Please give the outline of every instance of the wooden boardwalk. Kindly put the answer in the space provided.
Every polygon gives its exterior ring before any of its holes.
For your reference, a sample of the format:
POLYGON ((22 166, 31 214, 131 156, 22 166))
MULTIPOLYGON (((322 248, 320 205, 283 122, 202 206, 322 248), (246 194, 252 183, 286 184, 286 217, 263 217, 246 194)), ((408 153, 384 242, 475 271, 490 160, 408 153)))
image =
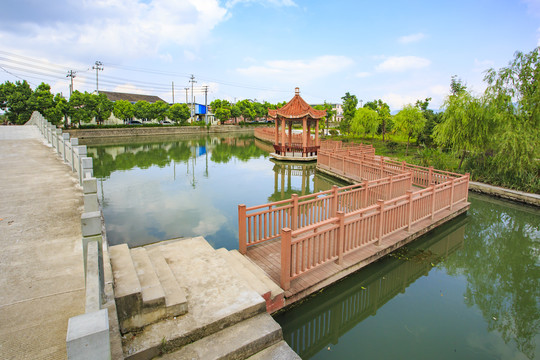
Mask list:
MULTIPOLYGON (((285 291, 285 305, 288 305, 314 293, 386 255, 396 249, 416 239, 427 232, 467 211, 469 207, 469 202, 462 202, 454 206, 452 211, 446 209, 436 214, 433 219, 429 218, 420 221, 411 226, 410 232, 404 229, 394 233, 382 239, 380 246, 371 243, 357 249, 343 256, 343 263, 339 265, 335 262, 329 262, 313 269, 292 280, 290 288, 285 291)), ((281 263, 281 242, 279 238, 248 247, 246 256, 264 270, 276 284, 280 285, 281 263)))

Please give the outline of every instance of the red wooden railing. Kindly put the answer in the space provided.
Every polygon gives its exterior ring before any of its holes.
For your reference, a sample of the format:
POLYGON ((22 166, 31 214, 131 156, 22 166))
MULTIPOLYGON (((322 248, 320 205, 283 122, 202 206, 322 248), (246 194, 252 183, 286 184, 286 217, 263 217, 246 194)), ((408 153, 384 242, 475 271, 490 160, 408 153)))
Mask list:
POLYGON ((348 213, 375 203, 379 199, 389 199, 406 193, 411 187, 411 179, 410 172, 382 179, 378 179, 340 188, 335 186, 330 190, 302 196, 294 195, 289 199, 251 207, 242 204, 238 206, 239 236, 239 251, 244 255, 247 251, 247 247, 280 237, 280 230, 285 227, 295 229, 323 221, 336 215, 337 211, 348 213))
POLYGON ((467 195, 469 178, 468 174, 458 178, 417 191, 408 190, 407 194, 388 200, 378 200, 376 204, 348 213, 339 210, 336 216, 314 224, 295 230, 288 228, 281 229, 281 274, 280 285, 285 290, 290 289, 290 281, 315 268, 331 261, 336 261, 340 265, 344 255, 363 246, 373 243, 379 245, 384 238, 398 231, 405 229, 409 231, 411 226, 424 219, 429 218, 446 209, 451 209, 459 202, 467 201, 467 195))

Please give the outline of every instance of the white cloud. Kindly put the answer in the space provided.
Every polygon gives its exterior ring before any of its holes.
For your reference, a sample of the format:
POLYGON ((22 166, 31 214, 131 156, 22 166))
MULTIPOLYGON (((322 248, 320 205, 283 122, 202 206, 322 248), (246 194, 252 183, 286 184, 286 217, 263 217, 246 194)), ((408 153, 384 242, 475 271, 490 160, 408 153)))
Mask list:
POLYGON ((241 3, 247 4, 256 3, 264 5, 271 5, 280 7, 285 6, 292 6, 297 7, 297 4, 292 0, 230 0, 226 2, 226 7, 229 8, 241 3))
POLYGON ((402 109, 405 105, 410 104, 414 104, 418 98, 418 97, 413 96, 409 95, 405 95, 393 93, 389 93, 382 96, 382 100, 387 103, 390 107, 390 108, 394 110, 398 110, 402 109))
POLYGON ((397 39, 400 43, 405 44, 416 42, 417 42, 425 38, 425 34, 421 33, 418 33, 414 34, 402 36, 401 37, 397 39))
POLYGON ((356 77, 361 78, 365 78, 371 76, 371 73, 367 72, 359 72, 355 74, 356 77))
POLYGON ((114 88, 113 91, 116 92, 120 92, 138 94, 146 94, 148 93, 132 84, 127 83, 125 84, 119 85, 114 88))
MULTIPOLYGON (((67 16, 50 21, 20 14, 21 19, 13 19, 17 26, 0 26, 0 37, 5 48, 35 48, 48 53, 69 53, 80 58, 97 57, 106 55, 108 59, 117 59, 158 56, 165 45, 195 46, 205 39, 213 28, 229 16, 227 9, 220 6, 218 0, 151 0, 143 2, 135 0, 114 0, 110 1, 91 1, 73 2, 65 1, 64 6, 77 15, 73 17, 67 16)), ((47 2, 40 2, 38 6, 48 7, 47 2)), ((32 9, 36 12, 40 9, 32 9)))
POLYGON ((427 67, 431 64, 430 60, 424 58, 413 56, 405 56, 397 57, 399 56, 394 56, 388 58, 377 66, 376 70, 383 72, 401 72, 409 70, 419 69, 427 67))
POLYGON ((262 65, 256 65, 245 68, 238 68, 236 71, 243 75, 285 80, 289 80, 293 79, 299 81, 319 77, 323 77, 343 70, 353 64, 353 60, 345 56, 340 56, 326 55, 307 60, 271 60, 267 61, 262 65))

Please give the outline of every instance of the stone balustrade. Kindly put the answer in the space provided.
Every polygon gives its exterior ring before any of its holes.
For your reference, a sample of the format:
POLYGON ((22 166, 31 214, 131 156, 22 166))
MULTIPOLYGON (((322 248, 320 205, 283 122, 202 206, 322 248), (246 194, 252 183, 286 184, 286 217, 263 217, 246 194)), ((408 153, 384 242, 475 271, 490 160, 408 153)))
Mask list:
POLYGON ((93 165, 92 158, 87 156, 87 146, 78 145, 78 138, 71 139, 69 133, 64 133, 54 125, 49 122, 38 112, 34 112, 29 122, 36 125, 47 142, 57 153, 60 158, 76 173, 79 183, 83 190, 84 211, 81 217, 81 226, 86 296, 85 313, 69 319, 66 341, 68 359, 111 359, 108 312, 107 308, 102 308, 104 301, 103 233, 102 216, 97 193, 97 179, 93 177, 93 165))

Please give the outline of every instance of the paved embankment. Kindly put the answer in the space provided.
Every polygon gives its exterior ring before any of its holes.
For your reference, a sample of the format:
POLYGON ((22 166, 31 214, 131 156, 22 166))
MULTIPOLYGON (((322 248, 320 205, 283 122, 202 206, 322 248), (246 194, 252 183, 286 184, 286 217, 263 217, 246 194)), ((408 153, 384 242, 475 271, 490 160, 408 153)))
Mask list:
POLYGON ((65 164, 58 160, 54 152, 44 144, 36 126, 0 126, 0 328, 0 359, 66 359, 66 335, 69 318, 85 312, 85 291, 81 237, 81 215, 83 211, 82 191, 76 178, 65 164))
POLYGON ((503 198, 527 204, 536 206, 540 206, 540 195, 536 194, 519 191, 487 184, 478 182, 469 181, 469 190, 473 191, 503 198))
POLYGON ((125 137, 152 136, 167 136, 190 135, 204 135, 211 134, 234 133, 242 133, 253 134, 253 127, 242 127, 230 125, 219 125, 217 126, 211 126, 208 130, 204 127, 192 126, 170 126, 150 127, 138 126, 140 127, 120 128, 83 129, 71 129, 64 131, 70 134, 71 138, 87 139, 90 138, 125 137))

